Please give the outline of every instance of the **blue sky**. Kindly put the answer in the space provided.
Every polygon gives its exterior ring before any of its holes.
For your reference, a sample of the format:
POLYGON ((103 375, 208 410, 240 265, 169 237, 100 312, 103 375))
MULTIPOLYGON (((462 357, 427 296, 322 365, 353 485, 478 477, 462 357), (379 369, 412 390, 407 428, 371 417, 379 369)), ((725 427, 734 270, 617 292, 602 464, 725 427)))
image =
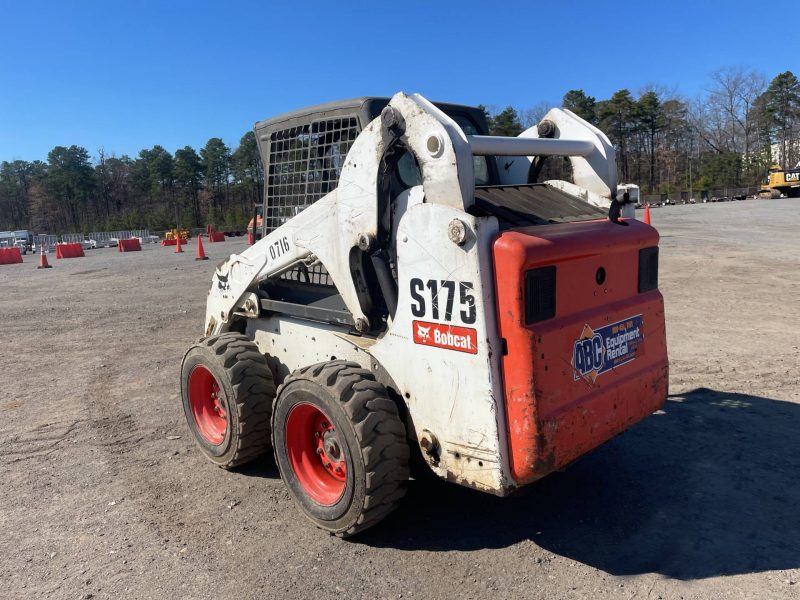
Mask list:
POLYGON ((774 34, 774 25, 799 16, 797 2, 778 0, 760 5, 749 2, 661 1, 599 2, 580 1, 478 2, 337 2, 143 1, 135 2, 0 0, 0 160, 45 158, 52 146, 78 144, 95 154, 100 147, 108 153, 136 155, 140 149, 160 144, 172 151, 187 144, 198 148, 215 135, 233 147, 255 121, 295 108, 346 97, 418 91, 435 100, 527 108, 544 101, 557 105, 565 91, 578 87, 601 99, 622 87, 635 90, 654 82, 689 97, 703 93, 710 72, 720 67, 741 65, 762 71, 770 78, 788 68, 800 76, 800 36, 774 34))

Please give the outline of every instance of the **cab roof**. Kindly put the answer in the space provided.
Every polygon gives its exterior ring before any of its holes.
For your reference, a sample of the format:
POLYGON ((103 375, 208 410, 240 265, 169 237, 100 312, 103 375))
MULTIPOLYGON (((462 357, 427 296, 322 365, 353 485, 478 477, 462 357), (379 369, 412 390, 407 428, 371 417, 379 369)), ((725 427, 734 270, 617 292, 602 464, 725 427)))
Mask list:
MULTIPOLYGON (((277 124, 314 115, 335 112, 345 109, 350 109, 358 112, 363 115, 369 115, 373 118, 377 117, 380 112, 389 102, 391 98, 383 96, 363 96, 355 98, 333 101, 282 113, 278 115, 255 123, 254 130, 273 129, 277 124)), ((483 114, 482 110, 476 107, 451 103, 433 102, 434 105, 446 112, 462 112, 472 114, 479 113, 483 114)), ((485 123, 481 123, 482 128, 485 123)))

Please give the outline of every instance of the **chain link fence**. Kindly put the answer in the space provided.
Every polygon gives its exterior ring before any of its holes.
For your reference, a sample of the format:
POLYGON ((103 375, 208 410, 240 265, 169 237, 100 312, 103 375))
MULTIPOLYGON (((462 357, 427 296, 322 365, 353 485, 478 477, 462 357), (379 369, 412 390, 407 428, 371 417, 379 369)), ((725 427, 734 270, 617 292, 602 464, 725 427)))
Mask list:
MULTIPOLYGON (((125 239, 138 238, 141 243, 157 242, 157 238, 150 239, 151 234, 149 229, 137 229, 133 230, 125 230, 98 232, 97 231, 86 234, 80 233, 68 233, 60 235, 60 243, 84 243, 85 241, 94 242, 94 247, 109 247, 116 246, 119 239, 125 239)), ((47 234, 39 234, 33 236, 33 244, 37 251, 40 247, 44 247, 46 253, 55 249, 56 244, 59 243, 59 236, 47 234)))
POLYGON ((81 243, 85 240, 83 234, 79 233, 74 233, 70 234, 62 234, 61 239, 61 243, 81 243))
POLYGON ((58 241, 58 237, 56 235, 40 234, 33 236, 34 250, 38 253, 42 247, 46 253, 53 252, 58 241))
POLYGON ((651 194, 643 194, 640 201, 642 205, 673 204, 679 203, 702 202, 711 202, 731 200, 739 200, 757 196, 759 191, 758 187, 733 187, 729 188, 723 188, 695 190, 691 193, 688 191, 678 191, 669 193, 651 194))
POLYGON ((94 240, 97 247, 106 247, 116 245, 120 239, 127 239, 138 238, 143 243, 154 241, 149 239, 150 233, 150 229, 138 229, 134 230, 125 230, 98 232, 91 232, 86 236, 90 240, 94 240))

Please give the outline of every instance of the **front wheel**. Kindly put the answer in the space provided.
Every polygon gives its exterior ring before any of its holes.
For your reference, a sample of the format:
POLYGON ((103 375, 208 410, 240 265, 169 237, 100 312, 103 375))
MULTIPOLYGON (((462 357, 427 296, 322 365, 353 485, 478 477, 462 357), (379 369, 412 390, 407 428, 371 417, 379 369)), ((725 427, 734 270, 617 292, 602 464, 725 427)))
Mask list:
POLYGON ((373 374, 354 363, 339 360, 315 365, 301 369, 289 376, 279 390, 273 407, 272 426, 273 447, 281 476, 301 511, 319 527, 343 537, 355 534, 379 522, 394 509, 405 494, 405 486, 409 476, 409 449, 405 437, 405 430, 396 406, 383 386, 375 380, 373 374))

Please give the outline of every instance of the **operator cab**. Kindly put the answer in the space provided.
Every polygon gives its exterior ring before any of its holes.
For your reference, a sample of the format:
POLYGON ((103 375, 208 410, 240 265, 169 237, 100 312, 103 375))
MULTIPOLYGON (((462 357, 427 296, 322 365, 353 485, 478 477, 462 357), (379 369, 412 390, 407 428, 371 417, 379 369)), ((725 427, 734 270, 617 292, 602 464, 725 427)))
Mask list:
MULTIPOLYGON (((265 170, 265 185, 263 219, 253 219, 261 224, 259 237, 263 238, 337 187, 347 154, 361 131, 379 116, 391 99, 384 97, 364 97, 328 103, 283 114, 255 124, 256 137, 265 170)), ((515 158, 474 155, 473 160, 475 183, 475 203, 468 211, 476 217, 496 217, 501 231, 515 227, 603 219, 607 216, 605 211, 552 186, 536 183, 541 169, 529 173, 530 184, 500 185, 499 167, 508 169, 515 158)), ((352 317, 323 265, 318 263, 311 265, 301 264, 261 283, 262 305, 266 310, 352 328, 352 317)), ((381 186, 386 199, 382 221, 389 222, 390 204, 410 189, 422 184, 421 172, 414 156, 409 150, 401 148, 401 154, 381 186)), ((362 256, 360 267, 370 289, 379 289, 381 275, 385 285, 397 287, 397 275, 395 241, 390 239, 382 264, 362 256)), ((433 103, 452 119, 467 136, 491 134, 482 108, 446 103, 433 103)), ((384 330, 392 311, 383 298, 375 297, 370 321, 378 325, 371 333, 377 336, 384 330)), ((386 234, 391 239, 393 233, 390 229, 386 234)))
MULTIPOLYGON (((390 101, 388 97, 364 97, 328 103, 291 112, 257 123, 254 128, 266 170, 265 205, 260 238, 265 236, 336 187, 346 155, 361 130, 378 117, 390 101)), ((602 219, 607 215, 605 211, 561 191, 536 182, 541 176, 531 175, 526 185, 500 186, 499 167, 507 168, 512 160, 506 157, 499 163, 494 156, 473 156, 476 202, 471 211, 476 216, 495 216, 500 222, 501 229, 520 223, 527 225, 602 219)), ((490 135, 484 111, 480 108, 448 103, 433 103, 454 120, 466 135, 490 135)), ((406 150, 391 177, 389 194, 393 199, 405 190, 422 184, 420 171, 412 154, 406 150)), ((559 173, 554 179, 570 179, 559 173)), ((548 167, 559 166, 550 161, 548 167)))
MULTIPOLYGON (((262 233, 264 237, 306 207, 336 188, 346 155, 359 133, 371 122, 380 116, 390 99, 386 97, 365 97, 328 103, 287 113, 255 124, 255 132, 266 171, 265 216, 262 233)), ((488 126, 484 112, 480 108, 444 103, 434 103, 437 107, 451 117, 467 135, 489 135, 488 126)), ((393 197, 402 191, 421 183, 420 171, 412 155, 407 152, 400 160, 391 184, 393 197)), ((496 185, 499 181, 496 163, 492 157, 475 156, 474 160, 475 186, 496 185)))

